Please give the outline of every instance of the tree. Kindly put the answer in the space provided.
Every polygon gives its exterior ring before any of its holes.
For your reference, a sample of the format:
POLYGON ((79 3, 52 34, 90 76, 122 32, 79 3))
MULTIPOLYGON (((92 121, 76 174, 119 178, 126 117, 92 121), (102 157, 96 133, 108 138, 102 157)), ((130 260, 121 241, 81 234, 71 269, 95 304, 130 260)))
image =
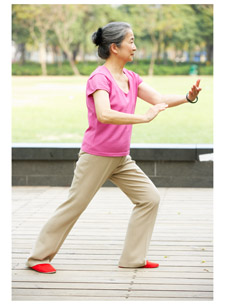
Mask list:
POLYGON ((25 60, 25 47, 27 42, 30 38, 30 34, 28 29, 26 25, 21 22, 20 18, 18 18, 17 10, 15 10, 15 4, 12 8, 12 40, 17 44, 17 48, 16 53, 20 51, 21 55, 19 62, 21 65, 24 64, 25 60))
POLYGON ((51 5, 51 14, 49 17, 52 21, 52 27, 55 33, 59 43, 62 49, 66 54, 69 61, 71 67, 75 75, 80 75, 79 71, 75 63, 75 57, 74 55, 78 53, 82 40, 83 35, 82 34, 82 25, 78 21, 81 14, 84 8, 84 5, 64 5, 61 4, 57 5, 51 5))
POLYGON ((148 39, 151 46, 151 59, 148 72, 149 75, 153 75, 155 61, 162 45, 165 40, 173 36, 174 32, 179 31, 182 27, 182 20, 179 16, 179 5, 125 5, 120 8, 129 15, 131 16, 130 19, 133 26, 135 30, 135 34, 143 39, 148 39))
POLYGON ((203 4, 205 5, 192 5, 192 7, 196 14, 196 19, 197 19, 196 23, 198 27, 198 33, 202 42, 204 42, 206 47, 207 53, 207 61, 212 63, 213 59, 213 5, 209 4, 211 5, 203 4))
POLYGON ((131 4, 127 5, 99 5, 93 4, 87 5, 81 4, 65 5, 61 4, 57 5, 12 5, 12 35, 13 39, 18 45, 22 51, 21 63, 24 62, 25 47, 32 46, 39 49, 41 67, 43 76, 47 74, 46 61, 46 50, 49 45, 53 47, 54 52, 58 54, 62 52, 68 60, 75 75, 79 75, 76 63, 77 54, 83 51, 83 59, 85 59, 85 54, 92 53, 95 47, 91 40, 91 34, 95 31, 109 22, 116 21, 124 21, 128 22, 132 25, 135 36, 135 40, 139 50, 141 49, 145 57, 150 57, 149 74, 153 74, 155 61, 161 58, 162 53, 166 54, 169 47, 178 52, 187 50, 190 54, 194 52, 196 45, 206 49, 208 60, 212 62, 213 54, 213 5, 135 5, 131 4))
POLYGON ((195 47, 195 46, 199 44, 199 39, 200 35, 199 35, 197 26, 196 21, 196 15, 193 9, 190 5, 178 5, 179 12, 177 12, 178 15, 182 23, 182 27, 178 30, 180 31, 175 31, 168 41, 168 46, 172 46, 175 50, 177 54, 178 51, 180 51, 182 55, 184 51, 188 51, 188 52, 191 59, 193 51, 195 47))
POLYGON ((47 75, 46 60, 46 43, 47 33, 50 29, 52 25, 50 18, 49 20, 50 9, 50 5, 13 5, 13 12, 16 17, 17 22, 24 28, 28 29, 31 40, 32 39, 34 46, 39 47, 40 61, 43 75, 47 75))
POLYGON ((121 11, 117 9, 117 6, 113 5, 99 5, 93 4, 95 5, 86 5, 84 11, 83 10, 82 23, 81 21, 83 36, 82 44, 84 48, 84 53, 89 50, 90 51, 94 50, 95 47, 91 40, 91 36, 93 32, 94 32, 100 27, 102 27, 108 23, 111 22, 123 20, 124 22, 124 16, 121 12, 121 11))

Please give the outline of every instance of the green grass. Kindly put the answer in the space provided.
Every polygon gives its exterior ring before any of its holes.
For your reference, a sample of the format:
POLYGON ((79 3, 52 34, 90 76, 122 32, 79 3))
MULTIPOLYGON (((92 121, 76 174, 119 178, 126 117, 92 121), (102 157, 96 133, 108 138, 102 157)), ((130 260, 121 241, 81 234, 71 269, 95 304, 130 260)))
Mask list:
MULTIPOLYGON (((82 141, 83 135, 87 127, 87 113, 85 99, 85 89, 87 77, 64 76, 44 77, 39 76, 25 77, 14 76, 12 79, 12 142, 43 143, 78 143, 82 141)), ((199 96, 199 102, 196 104, 187 104, 168 109, 157 116, 157 118, 148 124, 133 125, 132 143, 213 143, 213 76, 201 76, 201 85, 203 89, 199 96)), ((185 94, 196 80, 197 76, 158 76, 150 77, 144 76, 143 79, 159 92, 166 94, 185 94)), ((136 113, 143 113, 148 109, 149 104, 141 100, 137 101, 136 113)))

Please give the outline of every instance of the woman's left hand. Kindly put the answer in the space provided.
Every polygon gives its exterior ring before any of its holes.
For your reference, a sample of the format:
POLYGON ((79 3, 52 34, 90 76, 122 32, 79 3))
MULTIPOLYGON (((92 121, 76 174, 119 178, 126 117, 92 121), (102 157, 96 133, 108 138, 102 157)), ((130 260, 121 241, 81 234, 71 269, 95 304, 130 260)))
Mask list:
POLYGON ((192 87, 188 94, 188 98, 192 101, 194 101, 199 93, 202 89, 203 88, 199 88, 200 80, 199 78, 196 82, 196 84, 192 86, 192 87))

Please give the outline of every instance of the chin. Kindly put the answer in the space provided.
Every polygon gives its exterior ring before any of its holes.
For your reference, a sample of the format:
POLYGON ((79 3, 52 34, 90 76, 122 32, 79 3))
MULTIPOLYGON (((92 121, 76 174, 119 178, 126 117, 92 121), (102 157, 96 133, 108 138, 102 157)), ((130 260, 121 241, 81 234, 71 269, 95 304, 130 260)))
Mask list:
POLYGON ((133 56, 129 56, 131 57, 127 58, 126 63, 131 62, 133 62, 134 58, 133 56))

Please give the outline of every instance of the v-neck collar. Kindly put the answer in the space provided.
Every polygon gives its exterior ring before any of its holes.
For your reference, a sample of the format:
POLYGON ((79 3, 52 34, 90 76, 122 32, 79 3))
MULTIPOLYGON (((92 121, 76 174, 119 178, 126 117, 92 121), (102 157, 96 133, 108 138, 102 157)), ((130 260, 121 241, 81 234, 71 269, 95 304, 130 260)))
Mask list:
POLYGON ((123 73, 127 76, 128 80, 128 85, 129 89, 128 92, 126 92, 121 88, 120 87, 116 81, 108 68, 104 65, 103 66, 108 72, 116 85, 125 95, 128 95, 130 91, 130 83, 129 76, 127 74, 125 69, 123 67, 123 73))

